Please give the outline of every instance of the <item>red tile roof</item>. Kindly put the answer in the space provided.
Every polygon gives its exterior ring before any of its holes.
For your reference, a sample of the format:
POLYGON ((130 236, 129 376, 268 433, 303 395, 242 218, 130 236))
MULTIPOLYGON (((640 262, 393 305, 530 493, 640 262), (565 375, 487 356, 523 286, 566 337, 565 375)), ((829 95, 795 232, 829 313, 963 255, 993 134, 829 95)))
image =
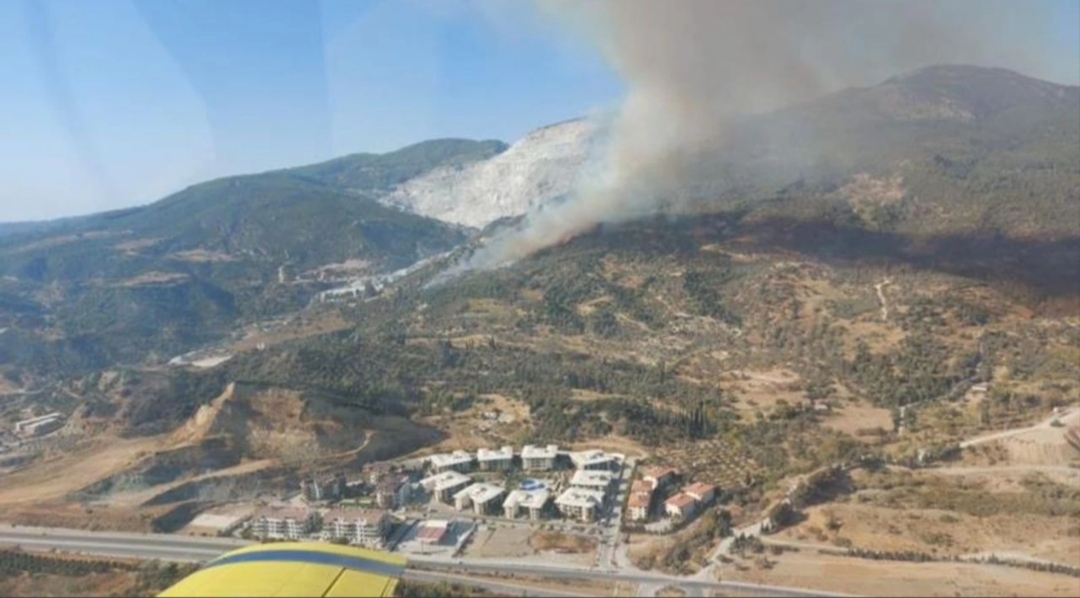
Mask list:
POLYGON ((694 498, 684 493, 681 493, 669 498, 665 503, 665 505, 672 506, 682 509, 695 503, 696 501, 694 498))
POLYGON ((650 495, 638 494, 632 494, 629 498, 628 502, 628 506, 632 508, 635 507, 648 508, 650 501, 650 495))
POLYGON ((715 485, 699 482, 697 482, 685 488, 683 492, 697 494, 702 496, 715 490, 715 485))

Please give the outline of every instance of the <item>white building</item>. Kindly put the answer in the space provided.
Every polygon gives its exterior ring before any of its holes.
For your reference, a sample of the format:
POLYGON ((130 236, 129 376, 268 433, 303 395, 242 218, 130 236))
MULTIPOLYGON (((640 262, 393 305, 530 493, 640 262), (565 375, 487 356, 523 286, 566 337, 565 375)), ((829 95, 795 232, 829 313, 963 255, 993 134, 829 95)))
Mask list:
POLYGON ((477 483, 458 491, 454 496, 454 502, 455 508, 461 511, 471 507, 477 515, 488 515, 501 503, 497 501, 504 495, 505 491, 501 486, 484 483, 477 483))
POLYGON ((252 522, 252 532, 254 536, 261 538, 290 539, 296 540, 318 529, 320 519, 317 511, 303 508, 288 507, 286 508, 269 508, 261 510, 254 515, 252 522))
POLYGON ((611 486, 614 476, 610 471, 596 470, 576 470, 570 481, 570 486, 574 488, 599 491, 605 494, 611 486))
POLYGON ((342 508, 331 511, 324 516, 324 527, 330 534, 332 538, 346 540, 353 544, 376 548, 380 548, 390 529, 390 518, 387 511, 379 509, 342 508))
POLYGON ((493 450, 482 448, 477 451, 477 459, 480 469, 486 471, 498 471, 507 470, 512 467, 514 455, 512 446, 503 446, 501 449, 493 450))
POLYGON ((53 412, 48 414, 33 418, 17 422, 14 426, 14 433, 18 435, 29 436, 39 436, 60 428, 64 422, 64 416, 58 412, 53 412))
POLYGON ((445 503, 449 503, 454 494, 471 483, 471 478, 456 471, 450 470, 427 477, 420 482, 421 486, 428 492, 433 494, 438 500, 445 503))
POLYGON ((438 454, 430 456, 430 460, 434 473, 440 473, 448 471, 467 472, 473 468, 474 460, 473 455, 465 451, 457 450, 451 453, 445 454, 438 454))
POLYGON ((519 489, 510 492, 503 503, 504 517, 509 518, 518 518, 524 512, 534 521, 543 519, 550 499, 550 494, 548 490, 544 489, 529 491, 519 489))
POLYGON ((584 451, 574 452, 568 454, 576 469, 593 470, 616 470, 620 466, 624 459, 624 455, 613 453, 607 453, 601 450, 593 449, 584 451))
POLYGON ((603 504, 605 496, 602 492, 572 488, 565 491, 556 499, 555 503, 559 510, 564 516, 586 522, 594 521, 603 504))
POLYGON ((554 469, 558 453, 558 445, 548 445, 545 447, 539 447, 532 445, 526 445, 521 452, 522 468, 527 471, 546 471, 554 469))

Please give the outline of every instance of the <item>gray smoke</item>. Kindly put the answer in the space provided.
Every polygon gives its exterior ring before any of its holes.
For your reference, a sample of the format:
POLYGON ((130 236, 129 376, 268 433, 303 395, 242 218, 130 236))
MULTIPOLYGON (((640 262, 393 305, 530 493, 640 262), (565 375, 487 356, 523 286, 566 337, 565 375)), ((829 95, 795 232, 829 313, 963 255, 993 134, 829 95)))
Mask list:
POLYGON ((622 221, 648 214, 675 195, 690 158, 719 147, 729 124, 737 117, 807 100, 840 88, 873 84, 906 70, 933 64, 962 62, 1024 69, 1031 65, 1024 53, 1028 40, 1007 39, 1006 23, 1023 11, 1028 19, 1041 8, 1037 2, 1018 3, 1002 0, 584 0, 537 0, 543 11, 576 32, 588 36, 615 70, 631 85, 629 93, 611 126, 609 145, 598 176, 587 178, 568 202, 528 215, 523 226, 499 235, 442 279, 470 269, 488 269, 508 264, 602 223, 622 221))

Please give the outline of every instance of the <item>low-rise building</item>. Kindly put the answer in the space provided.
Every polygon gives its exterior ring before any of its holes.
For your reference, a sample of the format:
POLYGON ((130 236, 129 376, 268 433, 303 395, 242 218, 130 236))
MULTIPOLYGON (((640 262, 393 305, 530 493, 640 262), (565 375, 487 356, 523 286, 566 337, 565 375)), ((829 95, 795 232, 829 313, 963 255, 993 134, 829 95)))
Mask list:
POLYGON ((665 500, 665 510, 668 515, 674 518, 680 519, 684 519, 692 515, 696 507, 697 503, 696 499, 684 493, 679 493, 665 500))
POLYGON ((607 453, 601 450, 595 449, 569 453, 569 456, 575 468, 585 470, 606 470, 610 471, 617 470, 621 465, 624 459, 624 455, 612 453, 607 453))
POLYGON ((642 478, 645 482, 649 483, 654 490, 668 486, 674 483, 677 473, 675 469, 668 467, 652 467, 644 469, 642 478))
POLYGON ((439 545, 446 537, 449 530, 450 522, 446 520, 429 520, 421 523, 418 528, 416 534, 415 539, 423 545, 439 545))
POLYGON ((697 482, 684 488, 685 493, 693 498, 702 505, 708 505, 715 497, 715 493, 716 489, 715 485, 699 482, 697 482))
POLYGON ((451 453, 431 455, 430 460, 432 470, 436 473, 440 473, 448 471, 455 471, 464 473, 472 470, 475 462, 474 456, 466 451, 456 450, 451 453))
POLYGON ((477 451, 477 461, 481 470, 488 471, 498 471, 507 470, 512 467, 514 455, 513 448, 509 446, 503 446, 501 449, 493 450, 482 448, 477 451))
POLYGON ((348 491, 347 480, 343 473, 339 473, 331 477, 320 479, 310 477, 306 478, 301 481, 301 490, 305 499, 309 501, 334 500, 345 497, 348 491))
POLYGON ((521 456, 522 468, 526 471, 548 471, 554 469, 558 455, 558 446, 552 444, 545 447, 539 447, 532 445, 526 445, 521 452, 521 456))
POLYGON ((550 499, 550 492, 546 489, 533 490, 531 491, 518 489, 510 492, 503 503, 504 517, 509 518, 517 518, 525 514, 530 519, 536 521, 545 517, 550 499))
POLYGON ((612 484, 614 476, 610 471, 596 470, 576 470, 572 476, 570 482, 570 487, 579 489, 596 490, 605 493, 609 490, 612 484))
POLYGON ((564 516, 586 522, 594 521, 603 506, 605 495, 600 491, 571 488, 562 493, 555 501, 557 508, 564 516))
POLYGON ((642 521, 648 518, 649 511, 651 504, 651 494, 633 493, 628 497, 627 508, 627 512, 628 516, 631 521, 642 521))
POLYGON ((14 428, 15 434, 28 437, 40 436, 57 429, 63 426, 64 420, 64 416, 58 412, 51 413, 21 421, 15 423, 14 428))
POLYGON ((330 511, 324 518, 324 529, 329 532, 332 538, 346 540, 352 544, 376 548, 381 547, 391 528, 391 521, 387 511, 379 509, 343 508, 330 511))
POLYGON ((493 513, 500 504, 505 491, 501 486, 485 483, 477 483, 458 491, 454 496, 454 507, 460 511, 472 508, 476 515, 485 515, 493 513))
POLYGON ((268 508, 257 511, 252 520, 252 534, 257 537, 262 538, 289 539, 296 540, 318 529, 320 521, 319 513, 312 509, 292 507, 285 507, 281 508, 268 508))
POLYGON ((384 462, 368 464, 365 468, 365 472, 367 476, 367 483, 373 486, 377 486, 384 477, 394 472, 396 468, 392 463, 384 462))
POLYGON ((440 501, 446 503, 450 503, 454 494, 471 483, 471 478, 456 471, 450 470, 430 476, 420 481, 421 486, 428 492, 433 494, 440 501))
POLYGON ((409 482, 409 476, 402 474, 394 474, 383 477, 375 487, 375 497, 378 507, 384 509, 395 509, 410 502, 412 486, 409 482))

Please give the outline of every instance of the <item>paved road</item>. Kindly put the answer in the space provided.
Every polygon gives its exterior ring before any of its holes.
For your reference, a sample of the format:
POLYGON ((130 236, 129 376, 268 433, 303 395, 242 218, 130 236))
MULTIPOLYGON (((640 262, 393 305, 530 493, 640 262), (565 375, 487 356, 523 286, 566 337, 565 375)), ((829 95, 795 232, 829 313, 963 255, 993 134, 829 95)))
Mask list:
MULTIPOLYGON (((46 551, 53 550, 97 555, 118 558, 137 558, 181 562, 204 562, 234 548, 248 543, 241 540, 149 534, 90 532, 78 530, 12 527, 0 526, 0 546, 19 546, 26 550, 46 551)), ((488 560, 481 561, 435 557, 411 557, 408 570, 425 579, 449 579, 448 574, 460 576, 468 574, 506 574, 541 577, 553 579, 588 579, 611 582, 616 581, 634 583, 676 585, 695 595, 716 589, 763 596, 838 596, 842 595, 797 588, 778 587, 736 582, 715 582, 671 576, 649 572, 635 572, 561 565, 548 565, 534 561, 488 560)), ((524 591, 525 586, 500 581, 492 583, 524 591)), ((536 593, 547 595, 552 593, 545 589, 536 593)), ((469 578, 470 584, 478 582, 469 578)))

